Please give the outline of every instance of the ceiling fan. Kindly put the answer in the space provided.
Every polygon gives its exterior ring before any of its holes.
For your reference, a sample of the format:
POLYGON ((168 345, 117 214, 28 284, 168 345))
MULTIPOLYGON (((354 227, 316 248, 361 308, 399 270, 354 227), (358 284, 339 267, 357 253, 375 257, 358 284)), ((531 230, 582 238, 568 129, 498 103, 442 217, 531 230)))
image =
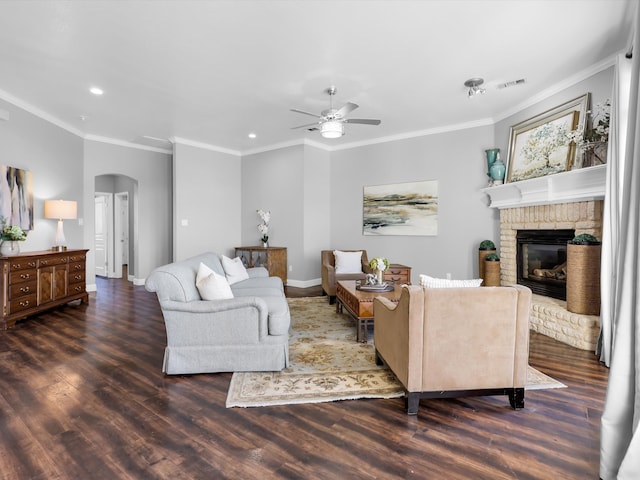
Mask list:
POLYGON ((337 91, 336 86, 332 86, 324 91, 330 96, 330 108, 322 111, 319 115, 301 110, 297 109, 291 109, 291 111, 319 118, 319 120, 313 123, 292 127, 292 129, 297 129, 304 128, 310 131, 321 130, 321 135, 325 138, 338 138, 344 135, 344 123, 355 124, 379 125, 382 120, 372 119, 351 119, 345 118, 349 113, 359 107, 356 103, 348 102, 339 109, 333 109, 333 97, 337 91))

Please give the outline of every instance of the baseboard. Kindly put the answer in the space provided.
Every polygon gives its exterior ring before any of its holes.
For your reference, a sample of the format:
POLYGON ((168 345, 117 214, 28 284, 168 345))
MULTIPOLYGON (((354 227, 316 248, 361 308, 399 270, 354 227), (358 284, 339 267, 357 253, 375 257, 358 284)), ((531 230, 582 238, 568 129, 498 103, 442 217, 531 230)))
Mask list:
POLYGON ((133 278, 132 281, 134 286, 144 286, 146 281, 146 278, 138 279, 140 278, 133 278))
POLYGON ((287 279, 286 285, 289 286, 299 288, 307 288, 319 285, 321 285, 321 277, 316 279, 307 280, 303 280, 287 279))
POLYGON ((89 292, 96 292, 97 290, 97 285, 95 284, 87 284, 86 287, 86 291, 89 292))

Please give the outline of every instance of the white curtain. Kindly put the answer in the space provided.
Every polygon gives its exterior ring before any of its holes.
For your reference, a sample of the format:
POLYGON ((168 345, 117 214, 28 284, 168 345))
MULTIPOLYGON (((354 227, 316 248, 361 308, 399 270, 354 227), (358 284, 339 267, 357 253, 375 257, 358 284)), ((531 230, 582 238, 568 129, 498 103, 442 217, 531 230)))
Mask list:
POLYGON ((600 477, 604 480, 640 480, 640 254, 638 250, 640 234, 640 106, 639 102, 640 74, 640 44, 638 30, 640 23, 640 8, 635 9, 635 32, 630 76, 629 102, 618 103, 624 72, 623 61, 618 62, 612 112, 613 132, 609 133, 613 140, 610 150, 611 156, 608 162, 607 185, 605 204, 605 223, 603 231, 603 262, 602 280, 611 283, 603 288, 603 294, 601 358, 610 365, 608 385, 601 427, 600 477), (627 128, 623 130, 619 121, 627 105, 627 128))

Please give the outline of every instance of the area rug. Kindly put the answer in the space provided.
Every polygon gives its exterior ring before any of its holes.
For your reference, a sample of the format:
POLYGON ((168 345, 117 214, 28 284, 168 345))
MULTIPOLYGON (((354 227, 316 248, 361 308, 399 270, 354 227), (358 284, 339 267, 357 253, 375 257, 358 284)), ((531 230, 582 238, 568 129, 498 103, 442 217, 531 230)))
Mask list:
MULTIPOLYGON (((404 390, 389 369, 375 365, 375 352, 371 337, 368 344, 356 342, 355 326, 353 320, 345 314, 336 314, 334 305, 329 305, 326 297, 288 299, 291 312, 292 332, 290 339, 290 367, 280 372, 237 372, 233 374, 226 402, 227 407, 248 407, 308 403, 315 403, 366 398, 396 398, 404 395, 404 390)), ((529 366, 527 389, 559 388, 565 386, 529 366)))

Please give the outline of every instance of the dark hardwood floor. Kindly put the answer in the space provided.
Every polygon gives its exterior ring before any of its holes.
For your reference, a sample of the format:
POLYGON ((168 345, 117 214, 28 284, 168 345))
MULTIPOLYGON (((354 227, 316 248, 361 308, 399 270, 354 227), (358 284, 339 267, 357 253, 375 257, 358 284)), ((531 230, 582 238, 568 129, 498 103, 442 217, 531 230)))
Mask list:
MULTIPOLYGON (((256 408, 224 408, 231 373, 167 377, 160 372, 166 331, 155 295, 124 281, 98 279, 98 293, 91 293, 89 305, 68 306, 18 322, 12 330, 0 332, 0 478, 5 479, 255 479, 277 478, 300 479, 598 479, 600 421, 608 373, 591 352, 580 351, 538 334, 532 334, 530 364, 568 385, 566 389, 527 391, 524 410, 512 411, 506 397, 478 397, 455 399, 422 400, 418 416, 406 416, 402 399, 368 400, 256 408)), ((320 288, 286 290, 289 296, 319 295, 320 288)))

